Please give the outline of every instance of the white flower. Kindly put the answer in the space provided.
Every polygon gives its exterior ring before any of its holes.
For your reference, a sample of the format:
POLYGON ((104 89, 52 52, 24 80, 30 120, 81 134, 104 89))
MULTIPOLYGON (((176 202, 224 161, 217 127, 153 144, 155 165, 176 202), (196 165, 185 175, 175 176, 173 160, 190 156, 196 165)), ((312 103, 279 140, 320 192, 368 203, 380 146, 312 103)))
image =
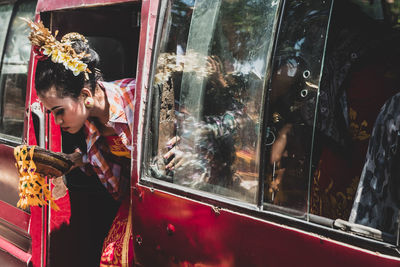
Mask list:
POLYGON ((47 56, 50 56, 52 52, 52 51, 51 47, 45 46, 43 47, 42 48, 42 53, 47 56))
POLYGON ((66 55, 65 60, 63 62, 64 67, 68 70, 69 69, 69 65, 72 60, 73 60, 72 57, 67 54, 66 55))
POLYGON ((62 52, 60 52, 60 51, 56 49, 55 51, 54 49, 51 55, 51 60, 55 63, 61 63, 62 61, 62 52))
POLYGON ((78 60, 74 59, 68 62, 68 68, 72 71, 75 76, 79 75, 79 74, 87 69, 87 64, 84 63, 78 60))
POLYGON ((66 69, 74 70, 77 67, 75 67, 77 63, 76 60, 77 59, 72 58, 71 56, 68 61, 66 63, 66 69))

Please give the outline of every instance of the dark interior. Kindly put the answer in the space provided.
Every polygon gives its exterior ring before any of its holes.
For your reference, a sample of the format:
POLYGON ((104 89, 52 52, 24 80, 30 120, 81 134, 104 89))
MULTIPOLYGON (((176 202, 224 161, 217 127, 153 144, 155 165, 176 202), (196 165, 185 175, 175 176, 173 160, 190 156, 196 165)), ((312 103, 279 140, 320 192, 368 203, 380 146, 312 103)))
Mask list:
MULTIPOLYGON (((84 35, 92 46, 100 55, 102 72, 105 81, 111 81, 123 78, 135 77, 137 63, 140 25, 138 21, 140 12, 140 4, 135 3, 104 6, 56 11, 40 14, 45 26, 51 25, 52 32, 59 31, 58 38, 69 32, 78 32, 84 35)), ((95 175, 89 177, 80 170, 75 169, 66 176, 66 183, 69 190, 71 209, 70 225, 64 225, 51 233, 50 240, 49 262, 51 266, 99 266, 103 241, 107 234, 119 206, 118 202, 114 201, 95 175)), ((64 153, 72 153, 76 147, 86 149, 85 139, 82 132, 75 134, 62 133, 62 148, 64 153)))

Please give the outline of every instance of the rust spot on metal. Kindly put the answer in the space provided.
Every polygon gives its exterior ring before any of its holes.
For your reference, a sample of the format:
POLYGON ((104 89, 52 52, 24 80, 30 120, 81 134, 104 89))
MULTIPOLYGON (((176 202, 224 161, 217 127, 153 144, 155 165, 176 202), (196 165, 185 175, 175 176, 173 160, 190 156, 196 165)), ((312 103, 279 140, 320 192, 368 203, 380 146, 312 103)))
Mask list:
POLYGON ((172 235, 174 234, 176 230, 174 225, 170 224, 168 224, 167 227, 167 231, 168 235, 172 235))
POLYGON ((221 208, 216 206, 212 206, 212 208, 213 212, 217 215, 220 215, 220 212, 221 208))

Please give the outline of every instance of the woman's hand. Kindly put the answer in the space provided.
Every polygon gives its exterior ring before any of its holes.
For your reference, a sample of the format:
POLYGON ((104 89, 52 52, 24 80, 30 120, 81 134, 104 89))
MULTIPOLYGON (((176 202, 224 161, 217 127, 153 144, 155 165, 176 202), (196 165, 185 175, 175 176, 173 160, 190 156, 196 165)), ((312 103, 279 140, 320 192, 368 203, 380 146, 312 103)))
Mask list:
POLYGON ((279 187, 282 181, 284 174, 286 170, 281 164, 281 160, 283 157, 287 157, 287 152, 286 148, 287 142, 287 138, 292 128, 292 124, 285 124, 279 132, 276 141, 272 144, 270 159, 270 163, 273 167, 272 180, 271 180, 269 192, 273 194, 273 197, 275 192, 279 191, 279 187))
POLYGON ((285 156, 286 150, 287 141, 287 137, 292 128, 292 124, 285 124, 279 132, 276 140, 273 144, 271 149, 270 164, 277 164, 278 168, 280 166, 280 162, 282 157, 285 156))
POLYGON ((183 154, 177 147, 177 145, 181 139, 180 138, 179 136, 175 136, 168 141, 166 145, 168 147, 169 151, 163 155, 163 158, 168 161, 169 160, 168 164, 164 167, 169 170, 173 170, 183 164, 183 160, 182 156, 183 154))
POLYGON ((80 150, 74 150, 76 151, 70 154, 64 154, 65 157, 72 162, 73 162, 73 165, 70 170, 74 169, 78 167, 84 166, 86 164, 83 161, 82 152, 78 151, 80 150))

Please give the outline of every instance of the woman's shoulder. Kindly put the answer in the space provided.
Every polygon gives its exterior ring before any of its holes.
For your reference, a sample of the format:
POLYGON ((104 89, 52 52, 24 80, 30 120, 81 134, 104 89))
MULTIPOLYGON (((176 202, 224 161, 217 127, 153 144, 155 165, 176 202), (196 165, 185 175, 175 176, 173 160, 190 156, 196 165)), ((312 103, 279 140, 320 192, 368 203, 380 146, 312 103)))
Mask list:
POLYGON ((134 90, 136 87, 136 79, 134 78, 126 78, 122 79, 108 82, 103 82, 105 81, 99 82, 105 87, 116 87, 121 88, 119 89, 123 91, 130 90, 134 90))
POLYGON ((128 78, 109 82, 102 82, 104 81, 99 82, 100 86, 105 90, 110 105, 120 106, 122 107, 131 106, 134 101, 135 95, 136 84, 136 80, 132 78, 128 78))
POLYGON ((135 94, 136 86, 136 79, 132 78, 124 78, 126 79, 122 79, 109 82, 100 81, 99 83, 100 85, 105 91, 108 97, 117 98, 126 98, 133 99, 135 94))

